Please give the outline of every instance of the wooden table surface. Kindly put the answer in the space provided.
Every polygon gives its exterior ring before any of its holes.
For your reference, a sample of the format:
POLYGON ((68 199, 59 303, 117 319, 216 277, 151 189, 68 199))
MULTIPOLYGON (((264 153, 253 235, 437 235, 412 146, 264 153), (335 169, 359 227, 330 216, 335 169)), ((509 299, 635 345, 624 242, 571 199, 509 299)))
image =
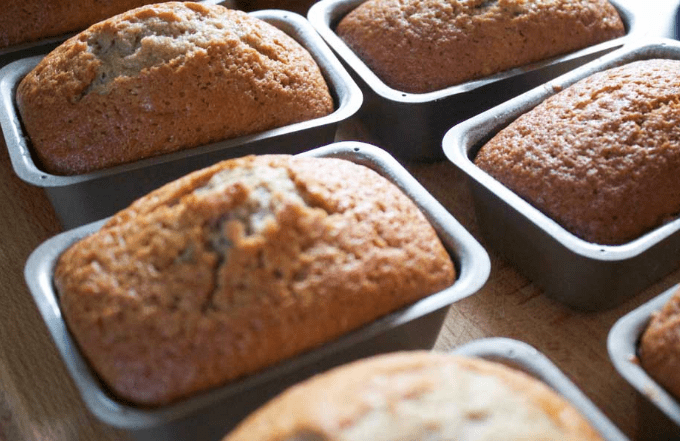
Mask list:
MULTIPOLYGON (((488 249, 492 265, 490 277, 481 291, 451 306, 435 346, 436 350, 446 350, 479 338, 497 336, 514 338, 532 345, 548 357, 631 439, 639 439, 641 405, 633 388, 618 375, 608 358, 606 340, 610 329, 619 317, 680 281, 679 269, 619 306, 603 312, 585 313, 574 311, 544 296, 541 291, 488 248, 479 234, 468 190, 461 174, 447 161, 427 164, 405 163, 406 168, 488 249)), ((88 440, 128 440, 125 433, 101 423, 87 411, 70 378, 24 282, 23 269, 28 255, 43 241, 61 231, 59 222, 43 191, 22 182, 13 172, 4 143, 0 142, 0 244, 0 441, 31 440, 73 441, 88 440)), ((670 14, 664 14, 661 34, 671 34, 670 14)), ((365 138, 359 129, 345 137, 361 140, 365 138)), ((655 0, 651 3, 668 2, 672 0, 655 0)))
MULTIPOLYGON (((127 435, 96 420, 85 408, 46 329, 23 279, 23 267, 30 252, 44 240, 61 231, 61 227, 43 191, 24 183, 15 176, 4 145, 0 145, 0 206, 4 208, 0 221, 0 276, 3 288, 0 297, 0 440, 127 440, 127 435)), ((446 350, 475 339, 494 336, 504 336, 524 341, 541 351, 572 379, 599 408, 627 435, 634 439, 638 425, 639 404, 634 391, 616 372, 609 360, 606 348, 607 334, 617 319, 642 303, 680 281, 680 270, 675 272, 614 309, 595 313, 576 312, 551 300, 506 262, 489 250, 492 266, 490 278, 480 292, 451 306, 435 347, 439 350, 446 350)), ((478 231, 468 189, 460 173, 447 161, 432 163, 404 163, 410 172, 484 245, 478 231)), ((350 132, 348 138, 361 139, 360 132, 350 132)))

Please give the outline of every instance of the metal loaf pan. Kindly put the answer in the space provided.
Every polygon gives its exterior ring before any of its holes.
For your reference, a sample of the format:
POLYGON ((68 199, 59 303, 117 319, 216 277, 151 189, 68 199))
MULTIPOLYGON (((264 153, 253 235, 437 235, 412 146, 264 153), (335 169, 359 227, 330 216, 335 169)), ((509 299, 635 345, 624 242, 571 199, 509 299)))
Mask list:
POLYGON ((637 352, 639 341, 650 320, 652 313, 661 309, 674 293, 680 289, 680 285, 676 285, 622 317, 614 324, 609 333, 607 343, 609 356, 614 366, 621 376, 636 389, 642 402, 640 408, 641 414, 639 439, 680 439, 680 401, 668 392, 651 377, 645 371, 639 363, 637 352))
POLYGON ((484 338, 486 339, 475 340, 451 351, 452 354, 470 357, 475 357, 504 364, 524 372, 542 381, 563 397, 588 420, 601 437, 607 441, 624 441, 629 440, 568 378, 544 355, 528 344, 510 338, 484 338))
MULTIPOLYGON (((339 57, 362 90, 365 104, 356 116, 375 138, 377 143, 398 157, 410 160, 430 160, 445 159, 441 150, 441 141, 447 130, 457 123, 492 107, 619 47, 629 40, 639 37, 648 26, 647 15, 641 15, 641 5, 635 5, 635 0, 612 0, 626 26, 626 36, 595 45, 566 55, 556 57, 437 91, 419 94, 407 93, 389 87, 353 52, 335 32, 335 27, 342 17, 366 0, 321 0, 312 6, 308 13, 308 19, 339 57)), ((646 4, 647 10, 655 8, 646 4)))
POLYGON ((371 145, 350 141, 328 145, 303 154, 312 156, 343 158, 369 167, 396 184, 413 200, 431 222, 455 263, 458 278, 453 285, 334 341, 252 376, 168 406, 151 409, 143 409, 123 403, 110 396, 87 364, 70 335, 60 312, 59 300, 52 284, 52 276, 56 259, 71 244, 101 227, 103 220, 62 233, 41 244, 30 256, 25 267, 25 277, 29 288, 70 374, 86 405, 94 415, 108 424, 129 430, 137 439, 218 439, 251 411, 288 386, 313 374, 348 361, 382 352, 406 349, 428 349, 433 346, 451 304, 476 292, 484 285, 490 273, 490 261, 485 251, 467 231, 388 153, 371 145))
POLYGON ((629 45, 453 127, 444 137, 443 146, 445 154, 468 178, 480 228, 488 246, 501 254, 553 298, 576 309, 599 310, 612 307, 640 291, 676 268, 680 262, 680 219, 670 222, 629 243, 617 246, 606 246, 587 242, 572 234, 476 166, 472 160, 481 146, 520 115, 530 110, 551 95, 596 72, 638 60, 654 58, 680 59, 680 42, 668 39, 655 39, 647 44, 629 45))
POLYGON ((0 70, 0 123, 13 167, 17 175, 26 182, 44 189, 64 227, 68 229, 106 217, 123 208, 136 198, 191 171, 207 166, 219 160, 248 154, 275 153, 296 153, 333 142, 338 124, 355 113, 361 107, 362 93, 330 50, 304 17, 290 12, 270 10, 250 14, 277 27, 295 39, 311 53, 322 71, 335 102, 335 111, 327 116, 249 135, 80 175, 68 176, 52 175, 41 170, 32 155, 29 137, 23 129, 15 103, 15 91, 20 81, 42 58, 34 57, 13 62, 0 70))

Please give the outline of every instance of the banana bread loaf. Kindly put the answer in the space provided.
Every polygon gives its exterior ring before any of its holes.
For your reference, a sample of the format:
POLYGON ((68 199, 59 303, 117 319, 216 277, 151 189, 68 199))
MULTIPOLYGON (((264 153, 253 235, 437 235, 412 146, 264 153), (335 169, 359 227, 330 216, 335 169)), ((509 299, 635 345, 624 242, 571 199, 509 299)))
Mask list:
POLYGON ((254 372, 323 343, 452 284, 455 277, 453 264, 431 225, 411 200, 389 181, 368 168, 340 159, 295 157, 271 155, 228 160, 189 175, 150 193, 113 217, 100 231, 78 242, 61 255, 55 269, 54 281, 67 325, 96 372, 116 395, 131 402, 146 405, 163 404, 254 372))
POLYGON ((641 365, 645 371, 671 394, 680 400, 680 289, 673 295, 660 310, 652 314, 650 321, 641 338, 638 348, 638 354, 641 365))
POLYGON ((310 54, 293 39, 271 25, 239 11, 194 3, 169 2, 141 7, 96 24, 66 42, 51 53, 20 83, 17 92, 17 105, 27 133, 43 170, 56 174, 78 174, 221 140, 254 133, 329 114, 333 109, 333 101, 321 72, 310 54))
POLYGON ((433 352, 413 351, 372 357, 331 370, 290 388, 256 411, 222 441, 291 441, 295 440, 340 441, 380 440, 385 441, 420 440, 437 441, 522 440, 565 441, 602 440, 589 423, 565 400, 541 382, 523 373, 497 363, 433 352))
POLYGON ((625 243, 637 238, 680 213, 680 84, 680 61, 664 59, 639 61, 592 75, 548 99, 513 122, 482 147, 474 159, 475 164, 577 236, 589 242, 613 245, 625 243))
POLYGON ((104 2, 97 0, 4 0, 0 9, 0 48, 31 42, 50 37, 60 36, 68 33, 80 31, 97 22, 136 7, 152 3, 158 3, 163 0, 111 0, 104 2))
POLYGON ((624 35, 624 26, 615 8, 605 0, 367 0, 344 17, 336 28, 337 33, 377 76, 394 89, 414 93, 423 93, 441 89, 467 81, 569 52, 624 35))

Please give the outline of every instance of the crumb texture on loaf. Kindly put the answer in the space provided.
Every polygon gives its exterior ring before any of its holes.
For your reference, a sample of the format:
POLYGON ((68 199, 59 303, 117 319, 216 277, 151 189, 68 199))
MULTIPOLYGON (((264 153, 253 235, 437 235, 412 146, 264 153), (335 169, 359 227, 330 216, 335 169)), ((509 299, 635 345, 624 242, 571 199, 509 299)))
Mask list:
POLYGON ((112 0, 108 1, 94 0, 3 0, 0 12, 0 48, 36 41, 50 37, 54 37, 81 30, 99 21, 134 8, 153 3, 159 3, 163 0, 112 0))
POLYGON ((629 242, 676 216, 680 208, 680 61, 655 59, 639 61, 592 75, 548 99, 510 124, 480 149, 473 162, 577 236, 590 242, 615 245, 629 242))
POLYGON ((377 76, 394 89, 414 93, 430 92, 572 51, 624 35, 624 26, 615 8, 605 0, 367 0, 344 17, 336 28, 337 33, 377 76))
POLYGON ((661 310, 653 313, 651 319, 640 340, 638 351, 640 362, 644 370, 670 393, 680 400, 680 289, 671 296, 661 310))
POLYGON ((358 441, 367 440, 386 441, 409 440, 447 441, 535 440, 553 441, 601 439, 585 419, 565 400, 541 382, 521 372, 497 363, 433 352, 413 351, 372 357, 334 369, 290 388, 257 410, 222 441, 358 441))
POLYGON ((137 8, 94 25, 66 42, 49 54, 21 82, 17 91, 17 105, 32 146, 44 171, 56 174, 78 174, 213 142, 258 132, 326 115, 333 111, 333 100, 320 69, 308 51, 289 36, 272 25, 244 13, 222 7, 186 2, 169 2, 137 8))
POLYGON ((59 259, 53 278, 66 322, 90 364, 117 396, 135 403, 149 405, 162 404, 246 375, 316 346, 454 283, 454 265, 432 227, 415 205, 394 185, 368 168, 338 159, 271 156, 232 159, 189 175, 147 195, 113 217, 101 230, 70 247, 59 259))

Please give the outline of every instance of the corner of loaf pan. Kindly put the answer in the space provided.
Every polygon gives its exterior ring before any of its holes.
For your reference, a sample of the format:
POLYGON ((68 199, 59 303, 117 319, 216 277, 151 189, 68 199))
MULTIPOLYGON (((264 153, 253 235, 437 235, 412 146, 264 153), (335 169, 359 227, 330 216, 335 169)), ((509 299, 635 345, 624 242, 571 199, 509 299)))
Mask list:
POLYGON ((356 117, 368 128, 379 144, 396 156, 405 159, 426 161, 444 159, 441 147, 441 140, 448 129, 455 124, 492 107, 622 46, 626 43, 650 32, 662 37, 672 36, 672 24, 663 29, 654 21, 667 12, 665 7, 637 3, 633 0, 615 0, 609 1, 619 13, 625 28, 624 36, 600 43, 572 52, 438 90, 424 93, 410 93, 390 87, 372 71, 346 43, 336 34, 336 26, 345 15, 359 6, 367 0, 322 0, 312 5, 308 13, 308 19, 339 57, 364 93, 364 102, 356 117))
POLYGON ((327 83, 334 102, 334 110, 326 116, 252 134, 136 161, 87 173, 67 176, 48 173, 42 170, 32 150, 30 139, 24 129, 16 104, 15 94, 19 82, 40 60, 44 54, 15 61, 0 70, 0 125, 15 173, 27 183, 44 189, 64 228, 72 228, 109 216, 138 197, 163 184, 190 172, 220 160, 250 154, 275 153, 297 153, 333 142, 338 124, 357 112, 363 100, 361 91, 334 55, 305 18, 295 13, 277 10, 262 10, 249 14, 278 28, 300 43, 312 56, 320 68, 327 83))
POLYGON ((89 224, 64 232, 46 241, 33 251, 25 266, 25 280, 69 373, 89 410, 99 419, 110 425, 127 430, 130 434, 141 439, 219 439, 251 411, 285 388, 313 374, 355 359, 379 353, 407 349, 431 349, 437 337, 449 307, 452 303, 474 294, 485 284, 490 272, 490 259, 480 244, 391 155, 379 148, 368 144, 346 141, 318 148, 301 154, 307 156, 340 158, 369 167, 395 184, 419 207, 433 227, 454 262, 457 276, 453 285, 379 319, 326 344, 250 376, 165 406, 150 408, 143 408, 122 402, 109 393, 87 363, 73 339, 61 314, 59 302, 53 283, 53 273, 56 260, 72 243, 99 229, 105 220, 89 224))
POLYGON ((457 125, 448 131, 443 141, 444 152, 450 161, 465 174, 470 185, 477 218, 486 244, 505 258, 543 290, 546 295, 575 309, 596 311, 610 308, 641 291, 663 276, 676 269, 680 261, 677 250, 680 245, 680 219, 674 218, 632 241, 619 245, 602 245, 579 238, 478 167, 473 161, 478 151, 486 142, 521 115, 529 111, 549 97, 592 74, 636 61, 650 59, 680 59, 680 42, 669 39, 651 39, 637 44, 629 44, 618 50, 457 125))
POLYGON ((675 285, 618 319, 610 331, 607 340, 607 346, 609 357, 618 373, 638 392, 640 418, 639 439, 680 439, 680 401, 670 393, 656 381, 642 368, 638 356, 638 347, 640 339, 648 324, 653 313, 660 310, 676 292, 680 289, 680 285, 675 285))
POLYGON ((450 351, 453 354, 469 357, 474 357, 503 364, 524 372, 546 384, 564 398, 587 419, 604 441, 627 441, 628 439, 584 393, 545 355, 527 343, 514 339, 502 337, 493 337, 474 340, 450 351))

